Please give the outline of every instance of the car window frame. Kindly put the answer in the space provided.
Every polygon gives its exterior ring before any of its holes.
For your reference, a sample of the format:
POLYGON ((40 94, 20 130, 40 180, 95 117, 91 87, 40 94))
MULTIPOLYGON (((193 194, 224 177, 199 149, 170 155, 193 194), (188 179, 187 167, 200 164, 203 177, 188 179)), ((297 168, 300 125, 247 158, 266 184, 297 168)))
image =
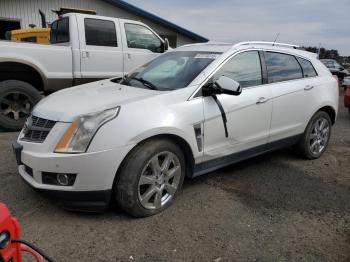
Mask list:
POLYGON ((304 76, 302 67, 296 57, 298 57, 294 54, 293 54, 285 52, 281 52, 278 50, 264 50, 264 54, 266 66, 267 72, 267 83, 270 84, 276 84, 290 81, 294 81, 302 79, 304 79, 304 76), (265 56, 267 52, 292 56, 296 61, 300 68, 302 77, 301 78, 289 79, 281 81, 280 81, 269 83, 268 66, 266 62, 266 56, 265 56))
POLYGON ((251 49, 247 49, 239 50, 231 54, 214 69, 202 82, 199 86, 191 95, 187 100, 191 100, 203 97, 201 91, 203 86, 208 83, 208 82, 216 73, 218 71, 231 59, 235 56, 244 52, 257 51, 259 55, 260 59, 260 64, 262 72, 262 84, 248 87, 242 88, 242 92, 244 90, 255 88, 262 87, 268 84, 266 81, 267 80, 266 76, 267 72, 265 61, 263 54, 263 49, 261 48, 249 48, 251 49))
POLYGON ((119 47, 118 41, 119 41, 118 33, 117 30, 117 26, 114 20, 104 19, 95 18, 91 17, 85 17, 83 21, 84 27, 84 42, 85 46, 101 47, 110 48, 115 48, 119 47), (98 20, 112 23, 114 27, 114 29, 116 40, 115 45, 96 45, 88 44, 87 42, 86 33, 86 23, 85 25, 86 20, 98 20))
MULTIPOLYGON (((245 53, 252 52, 256 52, 258 54, 260 66, 261 84, 260 84, 249 86, 243 87, 242 85, 242 89, 246 89, 251 87, 260 86, 264 84, 264 75, 262 61, 265 58, 262 58, 260 53, 259 52, 259 51, 252 50, 248 50, 244 52, 239 52, 241 53, 237 54, 226 61, 225 64, 221 65, 221 68, 219 70, 217 70, 215 74, 207 81, 210 81, 212 77, 213 78, 216 73, 221 69, 229 62, 237 56, 245 53)), ((238 82, 240 82, 234 79, 232 79, 238 82)))
MULTIPOLYGON (((270 49, 264 49, 262 50, 265 56, 265 52, 272 52, 284 54, 294 56, 298 63, 297 57, 304 59, 310 62, 312 65, 316 73, 316 76, 310 77, 305 78, 303 74, 303 76, 302 78, 286 80, 278 82, 272 83, 267 83, 267 85, 271 85, 276 84, 283 83, 291 81, 298 81, 306 79, 310 79, 315 77, 319 77, 319 73, 316 68, 313 64, 311 60, 311 59, 308 58, 301 55, 290 52, 278 50, 270 49)), ((301 68, 302 69, 301 65, 299 63, 299 65, 301 68)), ((267 68, 267 65, 266 66, 267 68)))
POLYGON ((305 78, 307 79, 315 77, 318 77, 319 75, 317 71, 312 62, 308 59, 304 58, 300 56, 295 55, 295 57, 301 67, 303 76, 303 80, 305 78), (307 77, 305 77, 304 71, 303 67, 298 59, 298 58, 301 59, 305 60, 310 63, 312 67, 316 74, 315 76, 307 77))
POLYGON ((125 37, 126 47, 129 49, 143 50, 147 50, 151 52, 157 54, 161 54, 165 52, 154 52, 151 50, 147 48, 141 48, 133 47, 129 47, 128 42, 127 31, 126 26, 129 25, 134 25, 146 28, 148 30, 160 41, 160 48, 163 49, 164 43, 163 39, 160 38, 157 33, 150 28, 143 24, 129 22, 125 22, 123 26, 124 27, 125 37))
POLYGON ((54 43, 51 42, 53 33, 52 34, 53 30, 51 30, 50 35, 50 44, 55 45, 55 44, 59 44, 70 43, 70 37, 71 39, 70 34, 71 29, 70 26, 70 17, 65 16, 65 17, 60 18, 52 22, 54 23, 51 24, 51 28, 52 28, 52 24, 56 23, 58 29, 59 22, 62 22, 64 20, 68 20, 68 37, 67 41, 57 41, 57 34, 55 34, 55 36, 56 38, 54 43))

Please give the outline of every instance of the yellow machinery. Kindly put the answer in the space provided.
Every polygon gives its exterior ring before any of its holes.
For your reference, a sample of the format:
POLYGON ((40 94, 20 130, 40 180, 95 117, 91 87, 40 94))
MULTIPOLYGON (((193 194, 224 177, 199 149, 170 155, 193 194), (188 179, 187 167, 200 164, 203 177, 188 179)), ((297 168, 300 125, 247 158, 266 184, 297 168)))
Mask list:
MULTIPOLYGON (((50 33, 51 29, 47 28, 45 14, 39 9, 39 13, 41 17, 42 27, 40 28, 35 27, 35 25, 29 25, 32 27, 30 28, 13 30, 8 32, 6 38, 13 41, 31 42, 41 44, 50 44, 50 33)), ((96 15, 96 12, 92 10, 87 10, 71 8, 64 7, 59 10, 51 10, 55 12, 60 19, 64 14, 69 13, 82 13, 96 15)))
POLYGON ((49 44, 50 32, 50 28, 26 28, 28 29, 23 29, 13 30, 11 31, 9 36, 10 40, 14 41, 31 42, 41 44, 49 44))

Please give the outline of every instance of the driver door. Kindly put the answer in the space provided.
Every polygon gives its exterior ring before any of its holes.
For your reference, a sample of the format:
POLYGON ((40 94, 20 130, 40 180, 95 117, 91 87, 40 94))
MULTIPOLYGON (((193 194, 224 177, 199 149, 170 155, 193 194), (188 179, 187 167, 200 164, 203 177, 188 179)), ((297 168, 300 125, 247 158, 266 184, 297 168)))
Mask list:
MULTIPOLYGON (((263 85, 263 75, 260 58, 259 51, 244 51, 233 56, 225 62, 209 81, 214 81, 223 75, 231 78, 240 83, 243 92, 238 96, 222 94, 216 96, 222 105, 227 117, 227 123, 228 137, 226 137, 221 113, 213 97, 204 97, 204 154, 203 161, 214 159, 255 148, 257 150, 264 150, 269 137, 272 110, 271 91, 268 85, 263 85)), ((249 151, 248 153, 255 153, 249 151)))

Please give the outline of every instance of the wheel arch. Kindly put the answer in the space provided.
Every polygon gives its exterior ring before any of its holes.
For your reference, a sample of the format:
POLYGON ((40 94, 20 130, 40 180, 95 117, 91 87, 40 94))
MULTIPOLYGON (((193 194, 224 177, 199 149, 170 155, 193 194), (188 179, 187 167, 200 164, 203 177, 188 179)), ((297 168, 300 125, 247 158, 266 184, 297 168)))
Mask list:
POLYGON ((129 156, 136 148, 145 143, 151 140, 166 139, 173 142, 179 146, 181 150, 184 154, 186 163, 186 177, 192 177, 195 163, 194 156, 191 147, 187 141, 183 138, 177 135, 168 133, 163 133, 165 134, 159 134, 155 135, 145 138, 136 144, 134 146, 125 156, 122 161, 117 170, 115 176, 113 183, 113 191, 115 188, 115 186, 117 182, 121 171, 127 160, 129 156))
POLYGON ((45 76, 39 68, 33 64, 29 63, 25 61, 17 60, 0 60, 0 81, 13 80, 17 80, 25 82, 30 84, 39 91, 44 91, 46 87, 47 82, 45 76))
POLYGON ((332 122, 332 125, 334 125, 336 120, 336 110, 331 106, 323 106, 323 107, 319 109, 316 113, 322 111, 326 112, 330 117, 332 122))

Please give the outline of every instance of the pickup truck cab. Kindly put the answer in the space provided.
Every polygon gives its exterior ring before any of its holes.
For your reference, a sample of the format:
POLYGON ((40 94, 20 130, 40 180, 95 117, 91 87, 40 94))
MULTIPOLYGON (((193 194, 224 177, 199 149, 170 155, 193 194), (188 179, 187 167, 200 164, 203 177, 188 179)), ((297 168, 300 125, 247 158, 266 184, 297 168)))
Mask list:
POLYGON ((74 13, 70 13, 55 21, 51 25, 50 45, 29 43, 22 43, 6 41, 0 41, 0 127, 10 130, 17 130, 21 128, 34 105, 41 99, 41 93, 46 94, 75 85, 112 77, 122 76, 127 72, 136 67, 147 62, 168 49, 168 41, 163 39, 149 27, 141 22, 116 18, 74 13))

